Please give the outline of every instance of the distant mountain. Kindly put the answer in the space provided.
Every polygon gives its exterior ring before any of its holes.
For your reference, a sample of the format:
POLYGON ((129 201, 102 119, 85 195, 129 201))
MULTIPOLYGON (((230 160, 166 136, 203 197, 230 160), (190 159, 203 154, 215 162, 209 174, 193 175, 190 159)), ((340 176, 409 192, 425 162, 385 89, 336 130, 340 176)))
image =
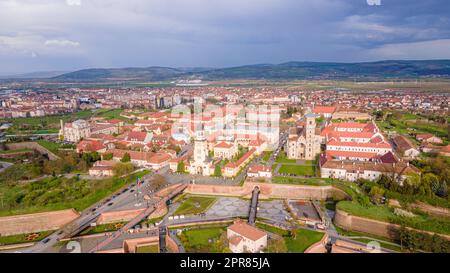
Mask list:
POLYGON ((60 75, 68 73, 68 71, 44 71, 40 72, 34 72, 21 74, 11 75, 4 75, 0 76, 0 79, 43 79, 56 77, 60 75))
POLYGON ((368 62, 362 63, 332 63, 310 62, 290 62, 279 64, 260 64, 226 68, 177 68, 159 67, 137 68, 97 69, 89 69, 77 71, 65 74, 52 78, 55 81, 85 81, 89 82, 94 81, 161 81, 194 78, 206 80, 241 79, 293 80, 294 79, 378 79, 401 78, 436 77, 450 78, 450 60, 399 61, 393 60, 391 61, 368 62))
POLYGON ((428 77, 432 76, 450 77, 450 60, 437 60, 435 61, 388 61, 357 63, 331 63, 309 62, 290 62, 279 64, 270 64, 250 65, 206 71, 199 74, 205 79, 273 79, 277 80, 290 79, 316 79, 314 78, 327 79, 375 78, 397 78, 428 77))
POLYGON ((203 71, 197 68, 189 69, 185 69, 162 67, 149 67, 147 68, 124 68, 102 69, 87 69, 64 74, 53 78, 54 80, 73 81, 161 81, 171 79, 184 74, 192 72, 203 71))

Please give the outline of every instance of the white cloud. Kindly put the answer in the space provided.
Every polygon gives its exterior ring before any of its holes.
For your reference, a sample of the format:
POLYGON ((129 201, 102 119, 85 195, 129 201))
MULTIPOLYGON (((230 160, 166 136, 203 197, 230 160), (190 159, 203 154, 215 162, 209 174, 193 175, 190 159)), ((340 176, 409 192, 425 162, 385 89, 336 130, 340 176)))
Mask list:
POLYGON ((66 0, 67 5, 72 6, 80 6, 81 4, 81 0, 66 0))
POLYGON ((450 59, 450 39, 441 39, 439 40, 435 40, 419 42, 407 43, 387 44, 374 49, 369 50, 368 53, 376 59, 450 59))
POLYGON ((75 41, 65 40, 46 40, 45 43, 46 46, 66 47, 79 47, 80 45, 80 43, 75 41))

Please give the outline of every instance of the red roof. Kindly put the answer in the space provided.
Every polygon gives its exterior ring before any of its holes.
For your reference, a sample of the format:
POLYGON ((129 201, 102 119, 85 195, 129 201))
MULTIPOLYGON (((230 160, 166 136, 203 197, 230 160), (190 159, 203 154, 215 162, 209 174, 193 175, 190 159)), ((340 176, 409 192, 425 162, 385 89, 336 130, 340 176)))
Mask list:
POLYGON ((271 167, 263 165, 254 165, 249 168, 248 172, 252 173, 265 172, 271 172, 271 167))
POLYGON ((327 156, 335 157, 354 158, 365 158, 370 159, 375 158, 377 157, 377 153, 363 152, 342 151, 332 151, 328 150, 327 152, 326 150, 327 156))
POLYGON ((147 135, 147 133, 145 132, 137 132, 131 131, 133 132, 129 132, 127 137, 127 141, 138 141, 142 142, 146 139, 147 135))
POLYGON ((169 154, 165 153, 158 153, 148 159, 148 162, 152 164, 160 164, 165 162, 171 159, 172 158, 169 154))
POLYGON ((105 149, 105 147, 103 143, 99 141, 93 140, 83 140, 78 143, 77 148, 78 151, 90 152, 97 151, 104 149, 105 149))
POLYGON ((369 142, 369 143, 349 142, 343 142, 332 139, 327 144, 327 146, 331 146, 350 147, 354 147, 381 148, 387 148, 387 149, 391 148, 391 145, 390 144, 386 142, 374 143, 369 142))
POLYGON ((327 113, 331 114, 335 112, 336 111, 336 107, 334 106, 315 106, 313 112, 317 114, 323 114, 327 113))
POLYGON ((233 144, 228 143, 224 142, 221 142, 214 147, 216 148, 224 148, 228 149, 234 146, 233 145, 233 144))
POLYGON ((258 229, 257 228, 250 225, 241 221, 237 221, 232 225, 227 228, 238 234, 241 236, 253 241, 256 241, 267 235, 267 233, 258 229))

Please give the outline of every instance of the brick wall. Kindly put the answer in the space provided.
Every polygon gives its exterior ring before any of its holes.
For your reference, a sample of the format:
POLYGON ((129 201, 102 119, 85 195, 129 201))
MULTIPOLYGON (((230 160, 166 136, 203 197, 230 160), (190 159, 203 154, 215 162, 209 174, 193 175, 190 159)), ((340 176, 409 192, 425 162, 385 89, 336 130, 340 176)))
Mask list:
POLYGON ((72 209, 67 209, 69 210, 64 210, 49 212, 12 216, 0 217, 0 235, 5 236, 19 234, 25 234, 44 231, 56 230, 69 223, 79 217, 79 215, 76 211, 72 209))
POLYGON ((201 185, 193 184, 189 185, 185 192, 193 194, 215 195, 232 196, 250 196, 255 186, 259 187, 261 192, 261 196, 272 198, 303 199, 313 199, 322 200, 333 197, 337 197, 342 199, 346 196, 342 191, 331 186, 314 186, 292 185, 275 184, 251 182, 245 182, 243 186, 230 186, 208 185, 201 185))
POLYGON ((35 142, 22 142, 18 143, 10 143, 5 145, 11 150, 26 149, 31 149, 36 150, 42 154, 48 154, 50 160, 54 161, 55 160, 59 160, 60 158, 39 144, 35 142))
POLYGON ((129 221, 136 217, 137 216, 147 208, 142 208, 140 209, 136 209, 119 211, 107 212, 101 214, 97 221, 97 224, 104 224, 122 222, 129 221))
MULTIPOLYGON (((334 221, 336 225, 347 230, 350 230, 360 232, 367 233, 390 238, 393 239, 399 239, 399 234, 400 226, 395 224, 384 222, 366 218, 351 215, 337 208, 334 221)), ((433 235, 435 233, 413 229, 416 231, 426 233, 433 235)), ((437 234, 449 240, 450 240, 450 236, 441 234, 437 234)))

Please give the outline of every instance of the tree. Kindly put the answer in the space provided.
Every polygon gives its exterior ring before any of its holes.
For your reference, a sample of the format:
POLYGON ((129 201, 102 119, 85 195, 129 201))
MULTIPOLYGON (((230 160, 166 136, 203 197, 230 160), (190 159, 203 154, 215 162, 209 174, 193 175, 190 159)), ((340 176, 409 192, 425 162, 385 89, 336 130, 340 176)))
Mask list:
POLYGON ((185 173, 185 165, 183 160, 182 160, 178 163, 177 168, 177 172, 180 173, 185 173))
POLYGON ((382 188, 377 186, 373 186, 370 191, 369 194, 376 203, 379 203, 379 200, 384 196, 385 192, 386 191, 382 188))
POLYGON ((151 181, 151 188, 154 190, 158 190, 165 186, 167 183, 167 182, 164 176, 157 174, 156 174, 151 181))
POLYGON ((122 158, 121 161, 121 162, 126 163, 131 161, 131 158, 129 153, 125 153, 122 158))
POLYGON ((103 155, 103 160, 112 160, 113 158, 113 154, 111 153, 106 153, 104 154, 103 155))
POLYGON ((222 172, 221 167, 218 163, 215 167, 214 174, 215 177, 220 177, 222 176, 222 172))
POLYGON ((113 167, 113 171, 116 176, 122 176, 131 172, 134 170, 134 166, 130 163, 123 163, 119 162, 113 167))
POLYGON ((431 173, 427 173, 423 175, 422 180, 422 184, 424 184, 431 189, 432 192, 435 193, 439 190, 440 186, 440 184, 439 177, 431 173))

